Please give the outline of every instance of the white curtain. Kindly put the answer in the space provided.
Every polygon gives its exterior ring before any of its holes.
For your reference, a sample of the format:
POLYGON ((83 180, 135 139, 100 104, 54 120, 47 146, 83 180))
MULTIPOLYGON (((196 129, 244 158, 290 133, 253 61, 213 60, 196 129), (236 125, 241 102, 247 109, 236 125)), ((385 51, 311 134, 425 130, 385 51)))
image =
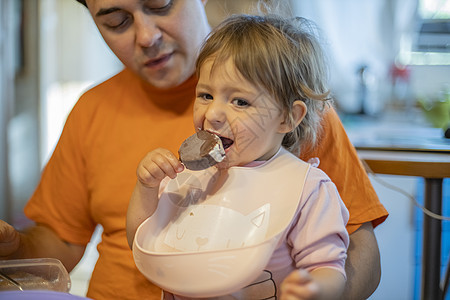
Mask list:
POLYGON ((347 112, 354 112, 359 110, 361 104, 358 98, 358 69, 363 65, 367 66, 366 75, 370 76, 368 101, 366 109, 367 113, 375 113, 383 108, 389 97, 389 69, 394 62, 399 52, 411 46, 412 33, 415 29, 415 20, 417 4, 417 0, 313 0, 290 0, 295 15, 307 18, 315 22, 322 31, 326 49, 329 57, 330 75, 330 86, 340 109, 347 112))

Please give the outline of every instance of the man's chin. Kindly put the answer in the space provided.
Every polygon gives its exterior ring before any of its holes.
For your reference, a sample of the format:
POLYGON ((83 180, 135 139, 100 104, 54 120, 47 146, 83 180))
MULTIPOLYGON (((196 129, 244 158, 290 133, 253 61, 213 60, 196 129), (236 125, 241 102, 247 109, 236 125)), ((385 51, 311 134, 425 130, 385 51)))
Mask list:
POLYGON ((182 76, 178 74, 173 74, 167 73, 165 74, 150 74, 152 75, 145 74, 142 76, 146 82, 155 87, 159 89, 168 89, 176 87, 180 85, 188 79, 191 75, 188 75, 182 76))

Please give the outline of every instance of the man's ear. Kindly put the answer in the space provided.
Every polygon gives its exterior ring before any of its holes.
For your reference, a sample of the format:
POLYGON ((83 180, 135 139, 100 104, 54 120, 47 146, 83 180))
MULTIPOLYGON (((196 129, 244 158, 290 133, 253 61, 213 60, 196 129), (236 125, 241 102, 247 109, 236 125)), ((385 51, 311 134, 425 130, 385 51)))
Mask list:
POLYGON ((305 116, 307 112, 307 108, 306 104, 302 101, 301 100, 297 100, 293 102, 290 113, 289 112, 285 119, 280 125, 279 132, 282 133, 286 133, 290 132, 298 126, 305 116))

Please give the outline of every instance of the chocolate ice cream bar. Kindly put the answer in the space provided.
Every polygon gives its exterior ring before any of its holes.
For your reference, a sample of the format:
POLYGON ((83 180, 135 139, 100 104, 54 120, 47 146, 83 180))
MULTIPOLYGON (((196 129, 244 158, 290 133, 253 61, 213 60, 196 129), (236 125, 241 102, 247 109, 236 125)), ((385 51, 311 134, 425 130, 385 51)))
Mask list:
POLYGON ((224 159, 225 153, 221 139, 216 135, 206 131, 198 131, 198 132, 186 139, 179 148, 179 156, 182 163, 190 170, 202 170, 213 166, 224 159))

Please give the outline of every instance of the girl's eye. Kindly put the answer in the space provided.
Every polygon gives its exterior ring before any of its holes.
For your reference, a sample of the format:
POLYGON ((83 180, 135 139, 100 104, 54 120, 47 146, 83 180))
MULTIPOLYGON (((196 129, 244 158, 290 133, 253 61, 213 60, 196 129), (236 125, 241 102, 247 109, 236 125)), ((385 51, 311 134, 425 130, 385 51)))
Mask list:
POLYGON ((234 99, 233 98, 232 103, 235 105, 239 107, 246 107, 250 105, 249 102, 243 99, 236 98, 238 99, 234 99))
POLYGON ((212 95, 205 93, 199 93, 197 97, 202 99, 205 100, 213 100, 213 99, 212 95))

